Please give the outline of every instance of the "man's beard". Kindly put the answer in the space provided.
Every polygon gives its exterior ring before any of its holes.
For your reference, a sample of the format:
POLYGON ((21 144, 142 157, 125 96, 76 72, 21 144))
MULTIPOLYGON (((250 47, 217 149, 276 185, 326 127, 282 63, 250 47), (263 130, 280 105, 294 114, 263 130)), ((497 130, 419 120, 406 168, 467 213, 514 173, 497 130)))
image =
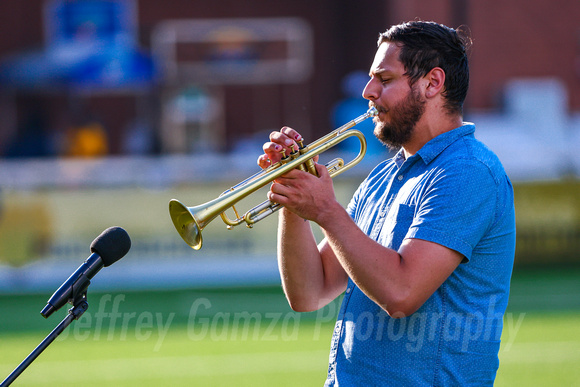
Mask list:
MULTIPOLYGON (((416 125, 422 116, 425 110, 425 99, 422 99, 417 88, 411 86, 411 90, 406 98, 388 111, 390 116, 391 123, 379 122, 376 123, 374 131, 375 136, 384 144, 391 149, 397 149, 410 140, 416 125)), ((381 113, 384 109, 377 107, 381 113)))

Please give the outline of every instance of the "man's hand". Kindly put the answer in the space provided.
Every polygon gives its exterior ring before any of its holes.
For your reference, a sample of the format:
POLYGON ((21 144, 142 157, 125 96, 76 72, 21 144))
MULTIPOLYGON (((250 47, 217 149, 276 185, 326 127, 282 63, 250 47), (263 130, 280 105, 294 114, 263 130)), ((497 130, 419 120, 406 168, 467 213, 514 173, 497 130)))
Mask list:
MULTIPOLYGON (((275 131, 270 134, 270 141, 265 143, 263 146, 264 154, 258 157, 257 164, 263 169, 265 169, 281 160, 282 156, 282 151, 284 150, 286 155, 288 155, 294 150, 298 149, 298 142, 302 140, 302 136, 294 129, 288 127, 284 127, 279 131, 275 131)), ((313 159, 315 162, 319 159, 317 155, 313 159)))
POLYGON ((259 157, 257 162, 260 167, 264 169, 280 161, 282 157, 282 151, 285 150, 285 154, 288 155, 292 152, 292 147, 298 148, 298 141, 302 140, 302 136, 298 132, 291 128, 287 127, 284 127, 279 131, 272 132, 269 137, 271 140, 263 145, 264 154, 259 157))
MULTIPOLYGON (((273 202, 281 204, 289 210, 302 218, 318 222, 324 218, 325 210, 336 202, 331 178, 325 166, 315 164, 319 178, 306 172, 296 169, 288 172, 274 181, 268 194, 268 199, 273 202)), ((270 141, 263 145, 264 154, 259 157, 257 163, 261 168, 265 169, 281 160, 283 149, 286 155, 290 154, 295 146, 298 150, 298 142, 302 140, 302 136, 292 128, 284 127, 279 131, 273 132, 269 135, 270 141)), ((318 159, 317 155, 314 160, 318 159)))
POLYGON ((332 180, 326 167, 320 164, 315 164, 318 173, 320 177, 317 177, 307 172, 295 169, 280 177, 274 181, 268 193, 268 199, 273 202, 279 203, 292 212, 304 219, 307 219, 315 222, 322 226, 326 220, 331 219, 332 211, 336 211, 336 206, 343 208, 336 200, 334 193, 332 180))

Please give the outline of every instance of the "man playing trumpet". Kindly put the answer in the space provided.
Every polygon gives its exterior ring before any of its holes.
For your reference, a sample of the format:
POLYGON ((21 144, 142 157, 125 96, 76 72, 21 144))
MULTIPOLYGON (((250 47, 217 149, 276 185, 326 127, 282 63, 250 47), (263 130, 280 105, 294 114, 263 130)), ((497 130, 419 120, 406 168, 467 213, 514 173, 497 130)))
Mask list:
MULTIPOLYGON (((515 222, 512 186, 498 158, 474 137, 475 125, 463 122, 462 107, 468 89, 469 73, 466 51, 470 40, 453 29, 431 22, 415 21, 394 26, 380 35, 377 50, 363 95, 379 113, 374 119, 376 137, 387 146, 400 148, 396 156, 379 164, 361 184, 345 210, 336 200, 331 179, 324 165, 315 164, 319 177, 294 169, 274 181, 267 198, 284 206, 279 215, 278 258, 283 287, 290 306, 297 311, 312 311, 321 308, 344 292, 344 297, 333 334, 326 385, 492 385, 499 365, 498 354, 503 315, 507 306, 515 246, 515 222), (307 220, 314 222, 323 230, 325 238, 317 244, 307 220)), ((263 168, 279 161, 282 148, 288 153, 301 137, 295 129, 285 127, 271 134, 257 163, 263 168)))

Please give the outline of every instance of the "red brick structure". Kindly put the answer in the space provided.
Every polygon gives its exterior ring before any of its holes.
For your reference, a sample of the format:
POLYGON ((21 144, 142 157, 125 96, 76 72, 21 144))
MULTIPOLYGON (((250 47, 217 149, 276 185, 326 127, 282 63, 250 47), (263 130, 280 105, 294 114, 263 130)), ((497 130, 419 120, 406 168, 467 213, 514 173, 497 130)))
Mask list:
MULTIPOLYGON (((340 79, 354 69, 366 70, 371 62, 378 32, 385 29, 391 24, 410 19, 434 20, 455 27, 464 24, 470 28, 474 42, 471 58, 471 87, 465 109, 478 110, 500 108, 502 88, 506 81, 515 77, 557 77, 565 83, 569 96, 569 111, 580 111, 580 2, 573 0, 550 2, 542 0, 372 0, 320 0, 315 3, 305 0, 277 3, 266 0, 239 1, 227 0, 202 1, 192 0, 138 0, 137 5, 138 36, 141 47, 150 48, 151 34, 158 22, 169 19, 227 18, 238 17, 301 17, 311 25, 314 38, 313 74, 306 83, 289 85, 228 86, 223 90, 226 109, 225 122, 228 149, 241 137, 284 124, 297 125, 314 136, 328 132, 331 127, 329 115, 332 105, 341 98, 340 79), (284 109, 283 100, 294 101, 284 109)), ((23 49, 40 49, 43 44, 43 0, 28 0, 24 2, 0 2, 0 58, 23 49)), ((121 153, 119 142, 127 125, 139 111, 132 95, 113 93, 82 97, 87 105, 102 118, 110 134, 113 153, 121 153)), ((7 103, 4 93, 3 122, 0 126, 0 139, 2 143, 10 139, 22 118, 22 106, 31 95, 18 92, 13 103, 7 103)), ((71 99, 59 94, 44 93, 40 96, 48 111, 51 126, 58 125, 59 110, 67 108, 71 99)))

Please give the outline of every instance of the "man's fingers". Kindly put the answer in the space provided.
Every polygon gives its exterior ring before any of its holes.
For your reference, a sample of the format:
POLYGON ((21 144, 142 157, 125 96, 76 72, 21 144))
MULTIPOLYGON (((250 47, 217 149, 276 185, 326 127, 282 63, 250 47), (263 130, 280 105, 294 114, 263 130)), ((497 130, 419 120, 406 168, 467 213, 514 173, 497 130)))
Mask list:
POLYGON ((302 140, 302 136, 295 130, 289 127, 284 127, 279 131, 272 131, 269 136, 270 141, 263 144, 263 148, 264 154, 258 157, 257 164, 263 169, 267 168, 271 165, 280 161, 282 157, 282 151, 284 150, 286 155, 289 155, 290 153, 299 148, 297 142, 302 140))
POLYGON ((302 136, 295 130, 289 127, 283 127, 280 132, 287 136, 288 138, 292 140, 293 143, 297 142, 302 140, 302 136))
POLYGON ((271 160, 270 159, 266 154, 262 154, 264 155, 259 156, 257 162, 258 166, 263 169, 264 169, 268 168, 271 164, 271 160))
POLYGON ((322 178, 327 176, 330 177, 330 175, 326 166, 325 165, 316 163, 315 165, 316 171, 317 169, 318 176, 322 178))

